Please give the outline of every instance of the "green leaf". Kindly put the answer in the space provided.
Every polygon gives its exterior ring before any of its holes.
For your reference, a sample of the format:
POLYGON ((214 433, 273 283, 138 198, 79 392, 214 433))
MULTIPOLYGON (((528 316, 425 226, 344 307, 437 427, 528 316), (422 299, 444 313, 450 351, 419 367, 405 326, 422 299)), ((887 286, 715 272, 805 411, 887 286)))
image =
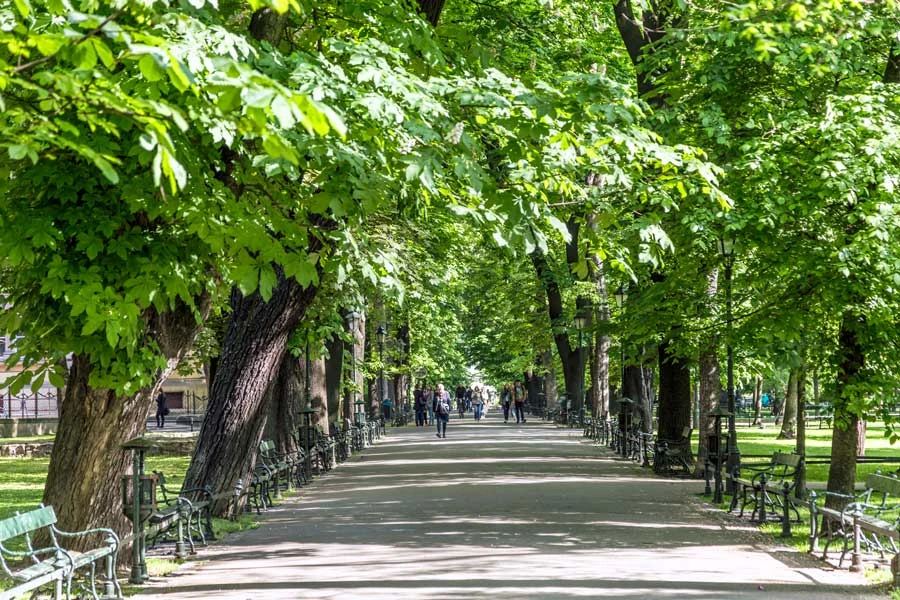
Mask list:
POLYGON ((50 56, 57 53, 67 42, 65 36, 46 34, 36 37, 36 46, 39 52, 44 56, 50 56))
POLYGON ((150 82, 155 82, 164 78, 166 74, 165 70, 161 68, 156 59, 151 54, 146 54, 139 60, 139 69, 144 79, 150 82))
POLYGON ((94 164, 98 167, 106 179, 113 184, 118 184, 119 180, 119 175, 110 163, 104 158, 96 155, 93 159, 94 164))
POLYGON ((18 11, 23 18, 27 18, 30 14, 32 9, 29 0, 14 0, 14 3, 18 11))

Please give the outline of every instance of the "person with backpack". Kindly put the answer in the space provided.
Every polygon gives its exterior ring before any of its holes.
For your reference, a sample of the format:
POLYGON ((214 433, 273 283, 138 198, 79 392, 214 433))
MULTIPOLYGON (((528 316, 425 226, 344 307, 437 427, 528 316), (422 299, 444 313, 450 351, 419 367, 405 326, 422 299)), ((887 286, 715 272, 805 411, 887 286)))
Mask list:
POLYGON ((442 383, 439 383, 435 391, 434 398, 434 410, 437 427, 437 437, 442 438, 446 438, 446 431, 450 416, 451 406, 451 400, 449 392, 446 391, 442 383))
POLYGON ((522 383, 518 380, 516 380, 513 386, 512 392, 515 415, 517 424, 526 422, 524 411, 525 397, 526 392, 522 383))

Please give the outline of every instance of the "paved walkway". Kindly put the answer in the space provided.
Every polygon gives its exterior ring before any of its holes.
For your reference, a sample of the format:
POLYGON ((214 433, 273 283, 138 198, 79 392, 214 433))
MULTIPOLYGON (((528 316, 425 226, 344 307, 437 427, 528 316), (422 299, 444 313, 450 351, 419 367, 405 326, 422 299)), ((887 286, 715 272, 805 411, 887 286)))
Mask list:
POLYGON ((821 569, 822 564, 804 554, 768 544, 755 530, 698 501, 702 482, 658 479, 643 470, 583 441, 580 433, 529 420, 526 426, 505 425, 493 414, 482 423, 451 421, 447 440, 436 439, 433 429, 389 429, 387 439, 303 490, 299 496, 264 514, 262 527, 227 539, 227 543, 202 550, 196 562, 149 586, 140 598, 265 600, 272 599, 474 599, 676 598, 701 599, 765 598, 818 599, 879 598, 866 590, 863 578, 847 572, 821 569))

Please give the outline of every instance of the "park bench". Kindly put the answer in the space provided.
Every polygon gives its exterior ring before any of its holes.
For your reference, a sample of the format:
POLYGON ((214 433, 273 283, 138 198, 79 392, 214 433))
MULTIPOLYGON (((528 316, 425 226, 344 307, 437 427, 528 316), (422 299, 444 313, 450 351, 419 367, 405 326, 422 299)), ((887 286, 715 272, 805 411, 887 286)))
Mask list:
POLYGON ((271 476, 270 487, 274 489, 275 497, 279 497, 282 485, 286 491, 293 486, 296 478, 299 485, 298 465, 302 462, 302 456, 298 454, 284 453, 277 451, 274 442, 270 440, 262 440, 259 446, 258 461, 267 469, 271 476))
POLYGON ((780 519, 786 508, 794 513, 797 521, 799 521, 799 514, 791 498, 795 491, 795 478, 802 456, 798 454, 775 452, 768 464, 754 465, 742 465, 740 470, 750 477, 735 473, 726 474, 732 484, 732 500, 728 512, 734 511, 740 505, 739 516, 743 516, 746 508, 752 507, 751 520, 765 522, 771 515, 780 519))
POLYGON ((155 534, 149 537, 148 542, 151 547, 157 543, 169 539, 175 534, 176 555, 186 538, 192 554, 196 552, 194 539, 196 534, 202 544, 206 545, 207 538, 214 539, 210 510, 212 494, 209 488, 183 488, 177 491, 170 490, 167 486, 165 475, 159 471, 153 471, 157 480, 157 503, 162 506, 148 516, 149 523, 161 525, 155 534))
POLYGON ((807 425, 816 422, 818 428, 830 428, 833 417, 833 406, 826 404, 821 405, 808 405, 804 414, 807 425))
POLYGON ((692 428, 685 426, 682 430, 681 436, 676 439, 657 439, 653 445, 653 471, 659 474, 671 474, 680 471, 687 474, 692 471, 694 459, 691 443, 692 428))
POLYGON ((98 528, 77 532, 63 532, 56 527, 57 519, 52 506, 42 506, 37 509, 0 520, 0 565, 7 576, 17 584, 13 588, 0 592, 0 600, 6 600, 18 597, 47 584, 55 583, 55 598, 59 600, 62 596, 64 584, 66 598, 70 597, 75 572, 85 568, 89 573, 89 582, 83 587, 95 600, 99 598, 96 588, 96 564, 105 560, 104 577, 104 597, 122 598, 122 593, 115 576, 115 568, 120 539, 112 529, 98 528), (100 541, 91 549, 82 552, 68 549, 59 543, 61 539, 85 538, 90 536, 100 541), (46 545, 40 548, 33 547, 35 540, 46 545))
POLYGON ((851 570, 862 570, 862 554, 877 554, 882 560, 890 553, 892 571, 897 582, 900 563, 898 544, 900 537, 900 481, 894 476, 886 476, 876 472, 865 479, 865 490, 856 495, 847 495, 827 491, 818 496, 812 491, 809 498, 810 517, 810 553, 817 552, 821 540, 825 540, 822 557, 826 560, 830 545, 836 542, 841 543, 841 553, 838 565, 842 566, 847 554, 851 553, 851 570), (841 505, 840 509, 819 506, 817 499, 826 502, 830 498, 836 498, 841 505))

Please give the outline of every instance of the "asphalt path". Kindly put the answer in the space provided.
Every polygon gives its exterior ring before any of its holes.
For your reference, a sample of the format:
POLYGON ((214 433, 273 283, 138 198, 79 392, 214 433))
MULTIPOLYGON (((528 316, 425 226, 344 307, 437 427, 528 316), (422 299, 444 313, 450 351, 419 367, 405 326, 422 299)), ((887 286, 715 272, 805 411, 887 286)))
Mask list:
POLYGON ((363 598, 367 600, 507 598, 549 599, 606 598, 702 599, 777 598, 833 600, 884 598, 868 589, 863 576, 832 568, 807 554, 782 547, 757 532, 749 523, 731 517, 702 502, 703 482, 657 478, 645 470, 585 441, 578 431, 562 429, 530 419, 526 425, 505 424, 493 412, 482 422, 451 420, 447 439, 437 439, 433 428, 389 428, 387 437, 262 516, 262 527, 229 537, 225 542, 207 548, 173 574, 150 583, 139 599, 231 599, 238 600, 363 598))

